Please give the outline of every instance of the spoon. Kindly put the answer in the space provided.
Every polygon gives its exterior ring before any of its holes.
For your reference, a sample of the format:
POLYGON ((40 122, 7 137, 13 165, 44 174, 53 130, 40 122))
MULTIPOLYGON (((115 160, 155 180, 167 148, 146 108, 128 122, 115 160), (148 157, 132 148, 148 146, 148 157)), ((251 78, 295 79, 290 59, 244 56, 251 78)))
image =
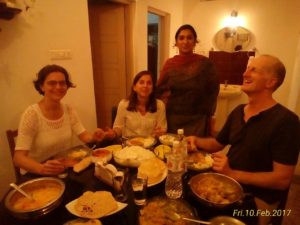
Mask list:
POLYGON ((32 200, 35 200, 31 197, 33 196, 31 196, 24 191, 17 185, 15 183, 11 183, 10 186, 12 187, 23 195, 30 200, 34 201, 32 200))
POLYGON ((181 219, 193 222, 201 224, 211 224, 211 222, 199 220, 193 219, 182 217, 181 218, 181 219))
POLYGON ((211 222, 207 221, 198 220, 194 219, 190 219, 190 218, 183 217, 179 214, 175 212, 171 213, 173 214, 172 216, 175 221, 179 219, 180 219, 193 222, 201 224, 211 224, 211 222))

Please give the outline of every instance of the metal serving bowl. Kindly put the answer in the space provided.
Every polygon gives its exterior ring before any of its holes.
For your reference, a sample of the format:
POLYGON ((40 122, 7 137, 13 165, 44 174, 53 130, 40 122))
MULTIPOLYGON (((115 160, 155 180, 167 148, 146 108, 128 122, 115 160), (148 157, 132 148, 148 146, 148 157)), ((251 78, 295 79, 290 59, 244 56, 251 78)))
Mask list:
POLYGON ((191 190, 198 200, 205 205, 220 208, 231 206, 236 203, 242 201, 244 195, 243 190, 241 186, 237 181, 232 178, 222 174, 216 173, 201 173, 192 177, 188 182, 191 190))
POLYGON ((210 221, 210 225, 246 225, 246 224, 239 220, 235 218, 227 216, 219 216, 212 218, 210 221))
MULTIPOLYGON (((41 178, 33 179, 23 183, 19 185, 26 193, 26 191, 30 193, 30 190, 33 191, 41 187, 54 186, 59 189, 57 196, 53 197, 53 199, 41 206, 30 209, 16 209, 14 206, 17 200, 23 197, 19 192, 13 189, 9 192, 5 198, 5 206, 13 216, 23 219, 36 218, 43 216, 47 214, 59 206, 62 200, 64 191, 65 191, 65 186, 64 182, 57 178, 51 177, 43 177, 41 178)), ((44 195, 47 195, 46 190, 44 195)))

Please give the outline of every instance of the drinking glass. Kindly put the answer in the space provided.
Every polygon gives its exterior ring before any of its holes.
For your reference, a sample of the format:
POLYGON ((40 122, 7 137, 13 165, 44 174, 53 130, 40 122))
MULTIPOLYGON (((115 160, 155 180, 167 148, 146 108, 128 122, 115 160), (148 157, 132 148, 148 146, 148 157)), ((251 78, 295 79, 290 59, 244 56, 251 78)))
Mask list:
POLYGON ((127 172, 125 171, 118 171, 116 175, 114 176, 112 182, 113 180, 114 198, 117 200, 115 201, 124 202, 127 200, 127 172))
POLYGON ((132 177, 132 181, 131 183, 134 196, 134 201, 136 205, 145 205, 146 203, 147 191, 147 187, 148 177, 145 175, 141 175, 137 174, 132 177))

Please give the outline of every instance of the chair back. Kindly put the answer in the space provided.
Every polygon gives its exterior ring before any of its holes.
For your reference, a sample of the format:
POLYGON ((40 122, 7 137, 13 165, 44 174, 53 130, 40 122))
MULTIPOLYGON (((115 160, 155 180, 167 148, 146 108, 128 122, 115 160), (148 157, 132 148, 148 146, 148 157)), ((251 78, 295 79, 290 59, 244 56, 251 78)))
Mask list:
MULTIPOLYGON (((15 149, 16 141, 17 140, 15 140, 18 134, 18 130, 7 130, 6 133, 7 138, 10 149, 10 151, 12 159, 13 159, 15 149)), ((14 165, 15 173, 17 180, 20 176, 20 172, 19 168, 14 165)))

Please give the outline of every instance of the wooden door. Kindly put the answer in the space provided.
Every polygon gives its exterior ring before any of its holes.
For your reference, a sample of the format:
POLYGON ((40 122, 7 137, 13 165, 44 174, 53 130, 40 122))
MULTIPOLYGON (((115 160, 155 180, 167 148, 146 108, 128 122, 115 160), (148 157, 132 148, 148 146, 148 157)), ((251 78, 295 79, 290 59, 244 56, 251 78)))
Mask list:
POLYGON ((97 123, 98 127, 111 126, 111 111, 113 106, 117 106, 120 100, 126 97, 126 79, 125 56, 125 20, 124 22, 125 7, 121 4, 106 3, 104 4, 89 4, 89 18, 93 66, 95 95, 97 119, 97 123))

